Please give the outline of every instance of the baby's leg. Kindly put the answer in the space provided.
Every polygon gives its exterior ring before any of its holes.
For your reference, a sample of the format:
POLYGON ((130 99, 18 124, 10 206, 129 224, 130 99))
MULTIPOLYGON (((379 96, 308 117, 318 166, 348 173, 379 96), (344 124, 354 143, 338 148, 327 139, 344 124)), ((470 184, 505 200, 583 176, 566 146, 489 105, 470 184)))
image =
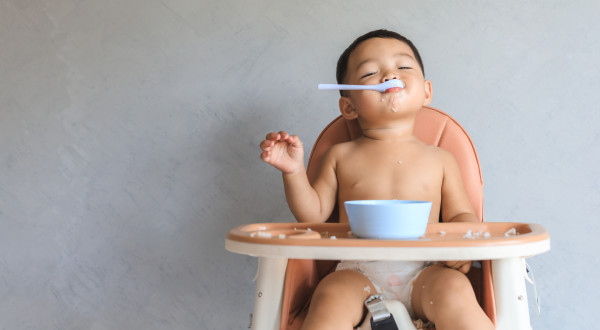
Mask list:
POLYGON ((477 301, 472 287, 467 277, 459 271, 436 264, 422 271, 413 284, 412 299, 414 311, 417 317, 434 322, 437 330, 452 329, 494 329, 493 324, 479 305, 477 301))
POLYGON ((369 279, 359 272, 350 270, 341 270, 330 274, 323 279, 318 285, 313 295, 307 316, 303 324, 302 329, 352 329, 361 321, 366 310, 364 306, 364 301, 371 295, 376 293, 375 289, 369 279))

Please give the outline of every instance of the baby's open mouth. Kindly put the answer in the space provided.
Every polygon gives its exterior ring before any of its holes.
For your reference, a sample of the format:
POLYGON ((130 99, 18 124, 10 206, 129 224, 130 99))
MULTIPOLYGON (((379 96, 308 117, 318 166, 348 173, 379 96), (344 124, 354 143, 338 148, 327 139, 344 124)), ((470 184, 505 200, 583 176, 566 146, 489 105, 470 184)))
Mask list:
POLYGON ((385 89, 385 93, 392 93, 397 92, 402 90, 404 88, 398 87, 394 87, 390 88, 386 90, 385 89))

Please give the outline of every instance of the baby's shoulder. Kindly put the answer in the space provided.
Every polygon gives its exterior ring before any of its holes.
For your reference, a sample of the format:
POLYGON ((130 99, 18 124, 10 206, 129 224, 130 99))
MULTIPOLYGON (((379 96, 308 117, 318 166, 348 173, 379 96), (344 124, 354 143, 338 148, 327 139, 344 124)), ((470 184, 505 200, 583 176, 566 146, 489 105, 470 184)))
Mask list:
POLYGON ((449 151, 441 147, 430 145, 426 145, 423 150, 441 164, 445 166, 450 165, 452 165, 456 163, 456 161, 452 153, 449 151))
POLYGON ((336 161, 345 157, 353 153, 356 148, 356 143, 353 141, 349 141, 347 142, 343 142, 332 145, 328 150, 325 155, 326 158, 330 160, 336 161))
POLYGON ((423 143, 421 143, 420 148, 420 152, 423 157, 428 158, 433 161, 436 161, 441 163, 445 163, 454 158, 452 153, 441 147, 436 146, 423 143))
POLYGON ((350 152, 356 149, 358 144, 354 141, 346 141, 348 142, 343 142, 335 144, 330 147, 329 152, 335 154, 342 154, 350 152))

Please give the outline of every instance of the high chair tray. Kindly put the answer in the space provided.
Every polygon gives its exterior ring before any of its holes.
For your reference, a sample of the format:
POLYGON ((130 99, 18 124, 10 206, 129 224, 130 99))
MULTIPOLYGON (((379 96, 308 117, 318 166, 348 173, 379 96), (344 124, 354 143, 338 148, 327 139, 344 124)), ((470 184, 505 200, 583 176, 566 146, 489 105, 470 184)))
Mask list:
POLYGON ((433 223, 428 225, 426 233, 423 237, 411 240, 389 240, 359 239, 352 236, 348 224, 265 223, 238 226, 228 233, 226 241, 226 249, 232 252, 259 257, 259 264, 252 329, 280 329, 280 318, 284 280, 288 259, 361 260, 420 260, 424 261, 463 260, 491 260, 492 283, 496 308, 496 329, 501 330, 530 330, 527 294, 524 281, 525 265, 523 258, 536 255, 550 250, 550 237, 545 228, 536 224, 501 222, 477 223, 433 223))
POLYGON ((262 223, 242 225, 231 230, 227 236, 226 248, 233 252, 258 256, 284 256, 288 258, 379 260, 473 260, 528 256, 545 252, 550 249, 549 235, 545 228, 537 224, 502 222, 489 222, 467 223, 429 223, 425 236, 416 239, 400 240, 386 240, 355 238, 352 234, 348 224, 330 223, 317 224, 299 223, 262 223))

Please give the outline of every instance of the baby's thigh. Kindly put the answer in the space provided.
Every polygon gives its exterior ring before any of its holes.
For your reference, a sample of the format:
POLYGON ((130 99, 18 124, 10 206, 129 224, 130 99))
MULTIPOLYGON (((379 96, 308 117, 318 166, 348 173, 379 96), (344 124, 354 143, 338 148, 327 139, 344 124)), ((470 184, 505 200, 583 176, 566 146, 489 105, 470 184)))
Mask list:
POLYGON ((369 279, 359 272, 352 270, 339 270, 328 275, 320 282, 315 291, 312 298, 307 317, 304 323, 304 329, 312 329, 329 324, 338 328, 350 328, 360 323, 366 311, 364 306, 364 302, 375 290, 369 279))
POLYGON ((318 285, 314 294, 315 295, 324 295, 341 299, 357 300, 362 305, 367 298, 376 292, 375 288, 369 279, 360 272, 352 270, 338 270, 326 276, 318 285))
POLYGON ((429 314, 429 310, 441 307, 447 303, 456 303, 457 300, 464 304, 464 299, 458 299, 465 295, 469 296, 474 295, 473 289, 466 275, 456 270, 448 268, 440 264, 435 264, 422 271, 413 284, 412 298, 413 306, 416 316, 422 318, 429 314), (438 304, 434 305, 435 301, 438 304))

